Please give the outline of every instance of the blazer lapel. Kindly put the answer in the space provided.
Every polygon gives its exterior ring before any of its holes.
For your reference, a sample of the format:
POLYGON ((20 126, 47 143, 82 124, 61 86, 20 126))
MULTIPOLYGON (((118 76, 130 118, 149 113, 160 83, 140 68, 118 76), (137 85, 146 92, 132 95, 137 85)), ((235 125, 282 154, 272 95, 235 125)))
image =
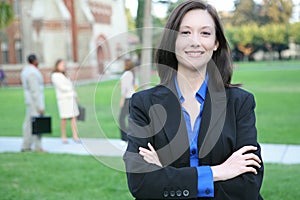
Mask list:
POLYGON ((210 66, 214 63, 210 63, 207 68, 209 75, 208 89, 203 111, 201 123, 199 137, 198 135, 199 158, 204 158, 213 148, 217 142, 222 132, 225 121, 227 103, 226 94, 222 79, 216 66, 210 66))
MULTIPOLYGON (((157 104, 161 105, 153 108, 155 115, 160 122, 164 122, 166 124, 161 124, 161 127, 163 127, 163 131, 166 136, 167 140, 167 145, 159 151, 164 155, 164 153, 169 154, 171 153, 173 155, 168 155, 168 160, 163 164, 168 165, 179 159, 189 148, 189 144, 188 140, 186 127, 184 118, 181 110, 181 106, 179 101, 178 96, 173 79, 169 84, 160 87, 163 87, 154 93, 152 97, 152 106, 157 104)), ((189 154, 185 154, 184 159, 186 163, 189 159, 189 154)))

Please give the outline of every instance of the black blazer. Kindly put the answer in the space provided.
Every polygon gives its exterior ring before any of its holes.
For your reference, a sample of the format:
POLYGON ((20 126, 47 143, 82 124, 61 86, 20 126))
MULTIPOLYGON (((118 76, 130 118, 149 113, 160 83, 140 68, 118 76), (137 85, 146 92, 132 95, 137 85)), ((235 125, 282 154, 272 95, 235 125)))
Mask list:
MULTIPOLYGON (((197 198, 197 184, 198 180, 196 168, 190 167, 190 162, 189 145, 186 128, 180 105, 175 87, 174 80, 167 85, 160 85, 148 90, 141 91, 133 95, 130 105, 130 117, 129 121, 130 131, 128 137, 128 146, 124 156, 129 189, 133 196, 137 199, 205 199, 205 198, 197 198), (140 146, 147 148, 148 141, 152 144, 157 151, 159 157, 164 167, 162 168, 144 161, 142 157, 138 154, 140 146)), ((239 88, 227 88, 222 92, 212 85, 210 80, 208 87, 200 128, 200 132, 198 137, 199 161, 200 166, 208 165, 213 166, 223 163, 235 151, 246 145, 253 145, 259 148, 254 153, 261 158, 261 150, 257 140, 257 133, 255 125, 255 112, 254 114, 255 103, 253 95, 239 88)), ((263 166, 258 170, 258 174, 248 173, 243 174, 235 178, 225 181, 214 182, 214 198, 207 198, 208 199, 229 200, 252 200, 263 199, 260 195, 260 190, 262 182, 264 169, 263 166)))

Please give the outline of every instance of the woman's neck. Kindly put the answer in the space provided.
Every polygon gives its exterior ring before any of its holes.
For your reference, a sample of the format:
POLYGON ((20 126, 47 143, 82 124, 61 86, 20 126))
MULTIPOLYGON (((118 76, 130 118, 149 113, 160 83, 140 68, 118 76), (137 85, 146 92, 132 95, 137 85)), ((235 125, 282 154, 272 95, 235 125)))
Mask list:
POLYGON ((188 70, 180 68, 178 68, 177 77, 178 87, 179 85, 180 90, 184 97, 186 96, 190 96, 190 95, 194 96, 197 91, 198 91, 202 84, 205 79, 206 75, 206 68, 202 68, 204 69, 202 71, 192 70, 188 70))

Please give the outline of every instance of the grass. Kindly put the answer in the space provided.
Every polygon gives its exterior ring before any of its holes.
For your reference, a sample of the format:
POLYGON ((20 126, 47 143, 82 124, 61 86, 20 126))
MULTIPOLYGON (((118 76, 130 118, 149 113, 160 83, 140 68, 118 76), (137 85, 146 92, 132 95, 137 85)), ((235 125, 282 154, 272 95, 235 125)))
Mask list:
MULTIPOLYGON (((120 200, 133 199, 128 191, 125 172, 111 168, 117 164, 118 168, 124 169, 122 159, 118 157, 98 157, 58 154, 22 153, 0 153, 0 195, 2 200, 19 199, 29 200, 84 199, 116 199, 120 200)), ((234 73, 233 82, 243 82, 244 88, 252 92, 255 96, 257 104, 256 112, 257 118, 257 126, 259 133, 259 141, 265 143, 277 143, 300 144, 299 136, 300 124, 300 103, 300 61, 288 62, 237 63, 238 67, 234 73)), ((117 79, 105 82, 81 85, 76 85, 81 105, 86 106, 87 118, 85 122, 78 122, 79 133, 81 137, 102 137, 119 138, 118 127, 116 123, 119 110, 119 87, 117 79)), ((266 164, 263 184, 261 192, 265 199, 279 200, 283 199, 288 200, 298 199, 300 195, 300 172, 300 165, 266 164)), ((1 117, 0 124, 1 129, 0 136, 21 136, 22 121, 25 113, 23 99, 23 92, 21 88, 0 88, 0 113, 1 117)), ((54 89, 48 86, 45 90, 46 100, 46 113, 53 117, 53 134, 46 137, 60 137, 58 114, 54 89)), ((68 127, 69 136, 71 131, 68 127)))
POLYGON ((240 82, 244 84, 244 88, 252 92, 255 96, 257 107, 256 106, 257 126, 259 134, 259 141, 266 143, 277 143, 300 144, 299 136, 300 124, 300 108, 299 104, 300 100, 300 62, 284 63, 275 62, 273 65, 262 65, 261 63, 249 65, 247 64, 241 64, 238 69, 234 73, 234 82, 240 82))
MULTIPOLYGON (((82 85, 78 85, 76 88, 79 98, 79 103, 86 108, 86 122, 78 122, 79 133, 80 137, 102 137, 119 138, 119 132, 116 122, 119 110, 118 102, 119 96, 118 80, 113 80, 111 81, 82 85), (114 101, 111 100, 112 91, 115 91, 115 96, 114 101)), ((22 125, 25 113, 25 106, 23 100, 24 100, 22 88, 0 88, 0 97, 1 101, 0 108, 0 114, 1 118, 0 125, 1 129, 0 136, 22 136, 22 125)), ((58 114, 58 110, 56 101, 55 92, 53 87, 45 87, 46 111, 46 115, 52 115, 52 126, 53 134, 44 136, 48 137, 60 137, 60 120, 58 114)), ((69 125, 68 128, 68 134, 71 135, 71 130, 69 125)))
MULTIPOLYGON (((124 200, 133 199, 127 187, 126 176, 124 172, 118 171, 110 168, 104 165, 92 156, 85 156, 58 154, 20 153, 1 153, 0 158, 3 162, 0 163, 0 195, 2 200, 18 199, 29 200, 62 200, 73 199, 71 200, 87 199, 91 200, 96 199, 113 199, 124 200)), ((265 177, 261 192, 264 199, 281 200, 281 199, 290 200, 298 199, 300 195, 299 184, 300 175, 299 171, 300 165, 287 165, 267 164, 265 167, 265 177)), ((104 158, 109 159, 115 162, 121 162, 121 158, 104 158)))
MULTIPOLYGON (((233 82, 242 82, 245 89, 251 91, 255 96, 257 105, 256 112, 259 141, 263 143, 277 143, 300 144, 298 133, 300 129, 300 108, 299 104, 300 100, 300 61, 284 61, 282 62, 266 62, 244 63, 235 63, 239 67, 234 71, 233 82)), ((78 122, 79 133, 80 137, 100 137, 119 138, 118 120, 120 92, 118 79, 109 81, 75 86, 78 93, 80 104, 86 107, 86 116, 87 118, 85 122, 78 122)), ((22 136, 21 129, 25 110, 23 100, 23 93, 22 88, 0 88, 0 97, 1 101, 0 108, 0 114, 1 118, 0 125, 1 129, 0 136, 22 136)), ((46 113, 52 115, 53 125, 53 134, 45 136, 48 137, 60 137, 60 122, 58 115, 55 92, 52 86, 45 89, 46 101, 46 113)), ((68 134, 70 135, 71 131, 68 125, 68 134)))
MULTIPOLYGON (((0 165, 0 195, 2 200, 18 199, 29 200, 66 200, 87 199, 91 200, 96 199, 112 199, 125 200, 132 199, 127 187, 126 178, 126 174, 122 172, 111 169, 105 166, 92 157, 88 156, 45 154, 33 153, 1 153, 0 157, 2 161, 0 165)), ((109 158, 119 161, 121 158, 109 158)))

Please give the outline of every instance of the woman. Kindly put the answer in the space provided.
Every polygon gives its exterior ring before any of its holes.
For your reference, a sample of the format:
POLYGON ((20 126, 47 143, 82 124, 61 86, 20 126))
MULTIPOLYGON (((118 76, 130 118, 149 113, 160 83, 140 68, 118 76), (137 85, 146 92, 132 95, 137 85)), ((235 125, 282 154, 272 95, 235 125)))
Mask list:
POLYGON ((129 102, 131 97, 135 91, 135 78, 133 70, 134 66, 133 62, 131 60, 127 59, 126 58, 125 63, 124 72, 121 77, 121 94, 120 105, 121 111, 119 117, 120 132, 122 141, 127 141, 127 138, 128 126, 126 122, 128 116, 129 110, 128 112, 129 106, 129 102))
POLYGON ((80 143, 80 140, 78 136, 77 125, 77 118, 76 118, 79 114, 79 112, 77 102, 77 95, 75 90, 71 81, 66 75, 65 70, 66 70, 65 66, 65 62, 61 59, 58 59, 56 63, 52 74, 51 77, 52 82, 55 88, 57 101, 58 105, 59 115, 61 119, 61 134, 62 142, 64 143, 68 143, 66 131, 66 127, 67 119, 71 119, 71 126, 73 137, 74 142, 76 143, 80 143))
POLYGON ((130 131, 128 137, 128 146, 124 156, 129 188, 133 196, 138 199, 217 199, 221 200, 238 199, 248 200, 262 199, 260 192, 263 176, 263 165, 259 145, 257 141, 257 133, 255 125, 255 103, 253 95, 239 88, 238 84, 231 84, 232 68, 229 48, 216 10, 210 5, 202 1, 190 0, 182 3, 173 10, 167 22, 160 44, 156 53, 156 60, 161 84, 151 89, 139 92, 133 95, 130 104, 130 131))

